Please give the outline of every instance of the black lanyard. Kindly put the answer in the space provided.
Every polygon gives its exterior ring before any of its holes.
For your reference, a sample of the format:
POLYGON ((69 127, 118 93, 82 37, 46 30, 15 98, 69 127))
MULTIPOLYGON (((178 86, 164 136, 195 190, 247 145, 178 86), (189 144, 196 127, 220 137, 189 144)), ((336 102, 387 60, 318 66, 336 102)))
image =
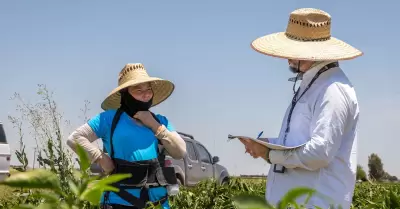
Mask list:
POLYGON ((328 64, 321 68, 313 78, 302 93, 298 99, 297 96, 300 90, 300 88, 297 90, 292 100, 291 107, 288 116, 287 120, 287 124, 283 141, 283 145, 285 145, 287 135, 290 131, 290 127, 291 117, 294 109, 297 103, 301 98, 309 89, 311 86, 320 75, 330 69, 339 66, 338 62, 335 62, 328 64))

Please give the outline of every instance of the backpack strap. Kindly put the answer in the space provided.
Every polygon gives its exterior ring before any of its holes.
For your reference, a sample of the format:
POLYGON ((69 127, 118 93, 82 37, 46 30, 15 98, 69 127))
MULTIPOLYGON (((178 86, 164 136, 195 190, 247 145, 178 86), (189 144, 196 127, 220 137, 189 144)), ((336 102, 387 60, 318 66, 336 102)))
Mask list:
POLYGON ((114 149, 113 142, 112 140, 115 129, 118 122, 123 112, 123 110, 119 108, 113 118, 112 125, 111 124, 110 141, 110 156, 114 161, 114 149))
MULTIPOLYGON (((159 162, 161 167, 164 167, 165 165, 165 154, 164 150, 165 151, 164 147, 163 147, 160 152, 160 149, 157 149, 158 159, 159 162)), ((153 112, 151 112, 151 113, 157 122, 161 124, 160 120, 159 120, 153 112)), ((158 144, 159 146, 163 146, 160 140, 158 138, 158 144)))

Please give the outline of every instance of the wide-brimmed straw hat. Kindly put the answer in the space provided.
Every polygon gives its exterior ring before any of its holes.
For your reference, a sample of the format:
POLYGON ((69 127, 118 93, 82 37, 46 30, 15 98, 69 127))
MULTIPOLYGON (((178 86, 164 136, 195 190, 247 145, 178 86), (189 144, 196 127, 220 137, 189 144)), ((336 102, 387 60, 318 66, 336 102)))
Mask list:
POLYGON ((155 77, 150 77, 147 72, 143 64, 139 63, 134 63, 132 64, 126 64, 119 74, 118 81, 118 87, 111 91, 111 92, 103 102, 102 101, 101 108, 104 110, 113 109, 117 109, 120 107, 120 103, 121 99, 120 90, 124 89, 131 86, 135 86, 144 83, 150 82, 153 92, 153 100, 152 107, 157 105, 164 101, 171 95, 174 90, 174 84, 170 81, 163 79, 155 77))
POLYGON ((331 36, 331 16, 324 11, 312 8, 302 8, 293 11, 290 15, 287 27, 285 32, 280 32, 260 37, 253 41, 251 45, 253 49, 263 54, 276 57, 289 59, 319 61, 327 60, 346 60, 356 58, 364 53, 341 40, 338 39, 331 36))

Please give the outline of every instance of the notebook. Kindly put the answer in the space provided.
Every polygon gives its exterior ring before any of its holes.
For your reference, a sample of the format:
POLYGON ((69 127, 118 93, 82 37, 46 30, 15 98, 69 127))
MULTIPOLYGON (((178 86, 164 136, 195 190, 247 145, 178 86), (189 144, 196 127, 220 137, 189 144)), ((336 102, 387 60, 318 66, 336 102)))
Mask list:
POLYGON ((241 138, 247 138, 256 142, 273 150, 288 150, 297 148, 302 146, 306 144, 306 143, 301 144, 296 146, 287 146, 275 144, 269 143, 265 141, 259 139, 255 139, 251 137, 244 136, 240 136, 234 135, 229 134, 228 137, 228 141, 229 141, 236 138, 238 139, 241 138))

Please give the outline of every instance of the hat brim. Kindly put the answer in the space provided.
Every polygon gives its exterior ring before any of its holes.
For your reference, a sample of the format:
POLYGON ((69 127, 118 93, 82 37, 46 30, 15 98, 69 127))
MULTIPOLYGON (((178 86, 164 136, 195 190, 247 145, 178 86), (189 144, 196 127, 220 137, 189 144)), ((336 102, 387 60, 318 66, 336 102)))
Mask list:
POLYGON ((121 99, 120 90, 124 89, 131 86, 135 86, 144 83, 150 82, 152 87, 153 93, 153 102, 152 107, 153 107, 159 104, 168 98, 173 92, 175 88, 174 84, 170 81, 154 77, 148 77, 150 78, 143 79, 139 81, 135 80, 129 81, 119 86, 112 91, 102 103, 101 106, 102 110, 117 109, 120 107, 120 103, 121 99))
POLYGON ((364 53, 348 44, 343 41, 333 37, 325 41, 301 41, 292 39, 286 36, 284 32, 279 32, 268 35, 260 37, 256 39, 251 43, 251 47, 258 52, 267 55, 280 58, 302 60, 319 61, 342 60, 346 60, 353 59, 362 55, 364 53))

